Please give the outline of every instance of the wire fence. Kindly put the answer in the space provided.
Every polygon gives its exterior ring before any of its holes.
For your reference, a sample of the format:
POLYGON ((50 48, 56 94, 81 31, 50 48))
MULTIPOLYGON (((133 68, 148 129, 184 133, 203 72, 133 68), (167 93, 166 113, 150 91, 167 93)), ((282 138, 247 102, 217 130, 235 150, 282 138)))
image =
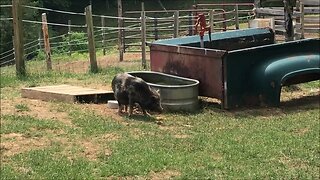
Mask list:
MULTIPOLYGON (((200 6, 204 8, 185 10, 149 11, 144 11, 144 17, 141 11, 126 11, 122 17, 92 14, 93 24, 93 36, 96 52, 106 55, 107 50, 113 50, 125 53, 132 52, 143 53, 144 40, 151 41, 195 34, 195 22, 199 13, 204 13, 212 32, 221 31, 225 31, 239 28, 239 23, 246 23, 255 17, 253 7, 238 10, 234 9, 225 10, 224 8, 207 8, 203 5, 200 6), (109 23, 107 27, 105 22, 113 22, 120 19, 121 24, 109 23)), ((23 8, 40 11, 43 13, 51 12, 83 17, 83 23, 73 24, 70 19, 68 23, 56 22, 45 22, 34 19, 22 19, 23 23, 31 24, 37 26, 39 30, 45 23, 49 28, 63 28, 67 29, 67 33, 57 34, 49 33, 50 50, 53 67, 54 70, 63 71, 63 70, 70 71, 77 69, 78 64, 70 60, 75 58, 82 61, 82 68, 87 69, 89 65, 88 59, 89 57, 88 39, 90 38, 87 32, 88 24, 85 20, 86 13, 79 12, 72 12, 24 5, 23 8)), ((44 61, 47 55, 45 49, 45 42, 43 32, 40 32, 38 37, 23 44, 24 53, 24 57, 34 63, 38 62, 44 65, 37 71, 45 71, 46 69, 44 61)), ((15 63, 14 50, 13 48, 5 52, 0 52, 0 66, 10 65, 15 63)), ((12 21, 12 17, 1 17, 0 21, 12 21)), ((11 8, 13 5, 0 5, 0 8, 11 8)), ((11 44, 14 42, 8 42, 0 45, 11 44)), ((146 48, 145 52, 149 51, 146 48)))

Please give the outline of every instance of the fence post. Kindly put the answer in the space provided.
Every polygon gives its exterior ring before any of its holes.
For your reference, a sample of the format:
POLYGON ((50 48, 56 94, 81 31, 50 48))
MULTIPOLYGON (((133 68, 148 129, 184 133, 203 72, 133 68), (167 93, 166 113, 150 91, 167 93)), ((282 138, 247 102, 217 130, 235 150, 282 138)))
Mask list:
POLYGON ((192 14, 193 16, 192 11, 190 11, 188 17, 188 26, 189 24, 188 34, 189 36, 193 35, 193 21, 192 18, 193 20, 192 16, 192 14))
POLYGON ((223 31, 227 31, 226 17, 225 10, 225 5, 221 6, 223 7, 223 15, 222 13, 223 19, 223 31))
POLYGON ((211 33, 214 32, 214 10, 213 9, 209 11, 209 22, 211 33))
POLYGON ((159 39, 158 32, 158 20, 155 16, 154 21, 154 32, 155 38, 154 36, 155 40, 157 40, 159 39))
MULTIPOLYGON (((194 11, 193 12, 192 25, 195 25, 196 22, 198 17, 196 16, 198 16, 198 12, 196 11, 197 9, 197 5, 193 5, 193 9, 194 11)), ((192 33, 193 33, 194 36, 197 30, 193 29, 192 33)))
POLYGON ((103 55, 106 55, 106 47, 105 32, 105 19, 106 18, 102 17, 101 18, 102 33, 101 31, 102 39, 102 43, 103 51, 103 55))
POLYGON ((121 19, 123 15, 122 14, 122 0, 117 0, 118 6, 118 29, 119 27, 118 34, 118 42, 119 56, 119 60, 122 61, 123 61, 123 47, 124 49, 122 42, 122 27, 123 29, 122 23, 122 19, 121 19))
POLYGON ((175 38, 179 36, 179 11, 178 10, 174 12, 174 32, 173 37, 175 38))
POLYGON ((299 38, 304 39, 304 3, 302 2, 300 2, 300 25, 301 23, 300 29, 301 37, 299 38))
POLYGON ((292 41, 294 39, 294 35, 293 20, 292 16, 293 14, 293 7, 289 0, 283 0, 284 6, 284 13, 285 29, 285 41, 292 41))
POLYGON ((47 20, 46 13, 42 13, 42 26, 43 36, 45 51, 46 56, 47 70, 52 70, 51 53, 49 38, 48 28, 47 24, 47 20))
POLYGON ((235 28, 238 29, 239 29, 239 15, 238 8, 238 4, 236 4, 235 7, 235 28))
POLYGON ((13 20, 14 38, 13 36, 14 50, 15 59, 16 69, 16 75, 19 76, 25 76, 26 74, 25 64, 24 53, 23 37, 22 16, 22 8, 21 1, 19 0, 12 0, 12 12, 13 20))
POLYGON ((146 69, 146 26, 145 15, 144 2, 141 2, 141 42, 142 58, 142 65, 143 69, 146 69))
POLYGON ((260 8, 261 6, 261 0, 254 0, 254 5, 255 13, 254 11, 256 18, 259 18, 261 16, 257 13, 256 9, 260 8))
POLYGON ((126 53, 126 41, 125 43, 126 37, 125 39, 126 35, 126 32, 124 26, 125 28, 124 24, 125 26, 125 19, 122 19, 122 23, 121 26, 123 27, 121 36, 122 44, 122 50, 123 54, 126 53))
POLYGON ((72 36, 71 29, 71 20, 68 20, 68 40, 69 52, 68 53, 70 57, 72 53, 71 36, 72 36))
POLYGON ((95 46, 94 37, 93 25, 92 16, 92 10, 91 5, 90 5, 85 8, 85 12, 87 28, 88 44, 90 59, 90 71, 94 73, 98 71, 97 63, 96 58, 95 46))

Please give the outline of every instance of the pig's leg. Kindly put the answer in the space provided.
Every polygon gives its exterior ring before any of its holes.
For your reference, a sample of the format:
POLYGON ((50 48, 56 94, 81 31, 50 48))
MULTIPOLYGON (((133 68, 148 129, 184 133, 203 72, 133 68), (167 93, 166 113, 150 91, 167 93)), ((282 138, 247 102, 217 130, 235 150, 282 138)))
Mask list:
POLYGON ((133 111, 133 104, 131 96, 129 94, 129 105, 128 103, 129 109, 129 116, 131 116, 133 111))
POLYGON ((121 114, 122 113, 122 109, 123 105, 122 106, 119 102, 118 105, 119 103, 118 108, 118 114, 121 114))

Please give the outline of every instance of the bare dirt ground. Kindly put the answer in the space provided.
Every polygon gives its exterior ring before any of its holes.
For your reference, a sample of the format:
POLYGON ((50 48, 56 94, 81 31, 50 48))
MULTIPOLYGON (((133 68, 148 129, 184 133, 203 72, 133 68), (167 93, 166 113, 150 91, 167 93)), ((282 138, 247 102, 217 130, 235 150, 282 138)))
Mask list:
MULTIPOLYGON (((137 60, 141 60, 141 53, 124 53, 124 61, 120 62, 117 54, 103 56, 97 58, 97 63, 98 67, 104 68, 110 66, 133 66, 131 65, 138 63, 133 61, 137 60)), ((77 73, 83 73, 88 72, 89 68, 89 63, 86 59, 85 61, 75 61, 69 62, 57 63, 53 65, 53 69, 55 69, 61 71, 65 71, 77 73)), ((147 57, 149 57, 149 54, 147 54, 147 57)))

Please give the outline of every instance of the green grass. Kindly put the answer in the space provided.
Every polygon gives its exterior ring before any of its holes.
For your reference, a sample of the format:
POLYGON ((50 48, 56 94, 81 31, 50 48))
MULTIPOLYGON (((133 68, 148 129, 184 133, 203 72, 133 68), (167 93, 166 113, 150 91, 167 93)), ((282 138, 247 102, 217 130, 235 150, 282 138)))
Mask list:
POLYGON ((170 177, 170 172, 174 172, 172 178, 181 179, 319 179, 320 158, 319 151, 320 130, 319 117, 319 96, 311 93, 319 88, 319 81, 307 83, 284 89, 284 93, 294 94, 302 91, 306 93, 308 97, 303 97, 292 104, 284 103, 280 108, 245 108, 227 111, 218 108, 217 104, 200 100, 201 109, 197 112, 191 114, 177 113, 167 113, 160 116, 163 121, 162 126, 156 123, 156 114, 149 118, 136 115, 131 118, 118 116, 116 112, 108 113, 105 105, 95 105, 100 107, 102 112, 89 105, 46 102, 49 112, 57 114, 56 118, 41 118, 33 114, 34 110, 31 100, 25 99, 21 102, 20 93, 21 87, 67 83, 78 85, 91 86, 102 84, 108 86, 116 73, 138 69, 140 62, 136 61, 137 66, 123 67, 111 66, 105 69, 100 69, 98 74, 87 73, 83 74, 51 72, 35 73, 29 73, 26 78, 19 79, 14 76, 14 70, 7 68, 1 69, 1 100, 12 101, 14 111, 1 113, 1 179, 80 179, 135 178, 152 179, 155 174, 161 177, 170 177), (65 113, 65 120, 59 119, 65 113))
POLYGON ((31 135, 36 134, 34 135, 39 135, 39 133, 45 133, 44 131, 49 129, 51 130, 55 130, 63 128, 62 124, 55 121, 50 120, 46 119, 39 119, 32 117, 28 115, 4 115, 2 116, 1 117, 1 121, 6 122, 6 125, 1 127, 1 134, 18 133, 26 134, 31 135))
POLYGON ((27 104, 18 104, 14 107, 18 110, 16 111, 30 111, 30 109, 27 104))

